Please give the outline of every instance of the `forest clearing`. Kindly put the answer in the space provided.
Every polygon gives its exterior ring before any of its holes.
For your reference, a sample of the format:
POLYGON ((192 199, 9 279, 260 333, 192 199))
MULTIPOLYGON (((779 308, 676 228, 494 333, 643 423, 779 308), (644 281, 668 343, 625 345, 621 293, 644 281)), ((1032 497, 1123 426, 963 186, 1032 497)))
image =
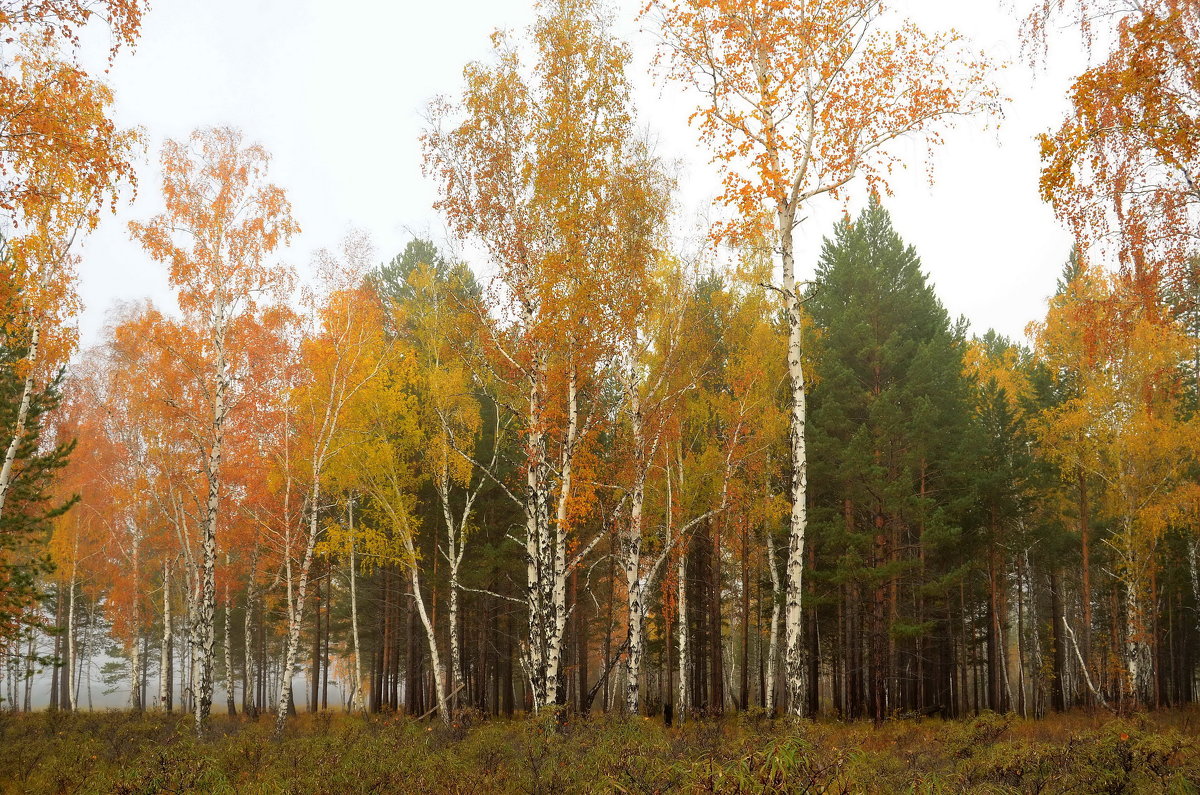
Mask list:
POLYGON ((472 712, 449 726, 394 715, 350 716, 342 713, 299 716, 280 739, 273 739, 270 721, 213 719, 211 738, 198 742, 185 717, 148 713, 45 713, 0 716, 0 792, 150 793, 529 793, 536 795, 567 793, 961 793, 1193 793, 1200 781, 1199 712, 1190 707, 1121 719, 1078 711, 1037 721, 990 713, 963 720, 896 720, 884 724, 772 721, 759 711, 724 720, 696 719, 665 729, 662 719, 544 714, 519 720, 482 720, 472 712))
POLYGON ((212 0, 218 10, 143 0, 0 0, 0 790, 16 792, 937 792, 1197 792, 1200 772, 1200 4, 1193 0, 1020 0, 992 5, 922 0, 465 0, 404 14, 394 4, 212 0))

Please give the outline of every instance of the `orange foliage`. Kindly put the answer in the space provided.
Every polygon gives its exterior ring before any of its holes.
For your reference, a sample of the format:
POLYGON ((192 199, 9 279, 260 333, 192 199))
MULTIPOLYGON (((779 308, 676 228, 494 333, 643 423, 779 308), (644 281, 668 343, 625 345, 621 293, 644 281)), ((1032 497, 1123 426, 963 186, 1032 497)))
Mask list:
MULTIPOLYGON (((1111 25, 1111 45, 1103 60, 1079 75, 1071 89, 1069 114, 1057 130, 1040 136, 1043 165, 1040 191, 1084 247, 1095 247, 1094 256, 1112 256, 1150 302, 1161 283, 1180 288, 1188 257, 1193 254, 1200 209, 1200 36, 1200 6, 1190 0, 1154 0, 1132 3, 1109 0, 1077 0, 1069 4, 1088 44, 1098 48, 1097 19, 1111 25)), ((1064 0, 1051 5, 1048 1, 1031 19, 1033 43, 1044 47, 1044 28, 1050 18, 1066 10, 1064 0)))
POLYGON ((876 0, 826 0, 804 3, 750 0, 649 0, 644 13, 657 12, 664 32, 670 75, 695 88, 704 98, 692 117, 723 176, 722 202, 736 211, 736 217, 716 229, 717 238, 751 242, 772 226, 765 213, 793 210, 821 194, 840 195, 853 178, 862 174, 872 187, 886 187, 886 176, 899 161, 887 147, 891 141, 910 134, 925 133, 930 147, 941 140, 936 122, 996 107, 1000 94, 987 78, 992 66, 983 56, 969 53, 959 33, 928 34, 906 19, 886 27, 885 6, 876 0))

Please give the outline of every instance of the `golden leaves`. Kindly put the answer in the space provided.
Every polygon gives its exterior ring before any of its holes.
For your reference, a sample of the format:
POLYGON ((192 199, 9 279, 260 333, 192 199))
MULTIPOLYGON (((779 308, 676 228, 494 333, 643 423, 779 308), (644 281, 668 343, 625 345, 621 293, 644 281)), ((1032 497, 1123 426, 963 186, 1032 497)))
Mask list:
POLYGON ((669 75, 697 89, 704 98, 692 119, 713 151, 725 187, 720 199, 736 213, 736 219, 714 228, 714 237, 739 242, 759 236, 768 205, 780 224, 795 224, 796 208, 812 197, 827 193, 838 196, 853 177, 863 175, 873 188, 886 188, 886 176, 894 161, 887 144, 899 137, 922 133, 936 143, 939 130, 960 116, 994 111, 1001 98, 989 76, 992 66, 984 56, 970 53, 958 33, 927 34, 906 20, 885 29, 883 5, 871 0, 825 0, 813 3, 759 2, 755 0, 653 0, 645 10, 658 12, 669 62, 669 75))
MULTIPOLYGON (((1200 25, 1200 6, 1181 0, 1162 0, 1121 7, 1106 0, 1078 0, 1074 12, 1082 25, 1089 19, 1108 19, 1115 29, 1111 48, 1103 60, 1080 75, 1070 89, 1070 113, 1056 131, 1039 136, 1043 164, 1040 192, 1075 235, 1079 245, 1100 258, 1109 257, 1151 292, 1161 280, 1175 281, 1193 251, 1200 201, 1196 180, 1200 170, 1200 25)), ((1084 36, 1091 43, 1090 30, 1085 28, 1084 36)))

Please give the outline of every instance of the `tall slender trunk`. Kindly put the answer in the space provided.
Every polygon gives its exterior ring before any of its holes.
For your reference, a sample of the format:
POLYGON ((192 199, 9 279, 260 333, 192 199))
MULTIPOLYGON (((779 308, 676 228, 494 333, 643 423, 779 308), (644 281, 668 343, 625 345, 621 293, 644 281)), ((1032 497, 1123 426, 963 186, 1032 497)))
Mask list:
POLYGON ((678 643, 678 671, 677 696, 678 704, 677 713, 678 719, 682 722, 685 718, 690 705, 689 700, 688 675, 689 655, 687 610, 687 579, 686 575, 687 549, 685 544, 679 555, 676 566, 677 592, 677 614, 676 619, 678 643))
POLYGON ((1051 707, 1056 712, 1064 711, 1066 707, 1066 692, 1064 680, 1066 669, 1066 643, 1063 614, 1063 602, 1061 592, 1060 579, 1056 570, 1052 567, 1049 574, 1049 580, 1051 603, 1051 612, 1053 618, 1051 640, 1053 648, 1053 667, 1051 687, 1051 707))
POLYGON ((252 566, 250 581, 247 586, 243 622, 243 631, 242 702, 242 713, 248 716, 253 715, 256 702, 252 694, 256 677, 252 675, 252 619, 254 596, 254 572, 257 566, 252 566))
POLYGON ((769 714, 774 712, 776 706, 775 701, 776 668, 778 657, 779 626, 781 617, 781 606, 782 584, 777 565, 774 537, 769 527, 766 532, 768 564, 772 585, 772 606, 768 652, 766 679, 765 708, 769 714))
POLYGON ((1125 588, 1125 649, 1127 664, 1127 675, 1126 690, 1136 707, 1147 707, 1150 703, 1151 689, 1153 674, 1153 664, 1150 646, 1146 639, 1147 627, 1149 620, 1142 595, 1139 591, 1141 584, 1136 577, 1130 577, 1125 588))
POLYGON ((227 714, 233 716, 237 714, 236 708, 232 646, 232 637, 231 624, 233 619, 228 585, 226 584, 224 604, 225 611, 224 630, 224 663, 226 671, 226 698, 227 714))
POLYGON ((354 670, 354 681, 351 686, 350 707, 351 711, 365 708, 365 704, 361 690, 363 681, 361 661, 361 651, 358 616, 355 531, 354 524, 354 501, 351 495, 349 506, 350 556, 349 568, 351 603, 351 621, 353 648, 354 670))
MULTIPOLYGON (((76 640, 74 623, 75 607, 75 578, 73 571, 69 584, 66 637, 67 651, 66 665, 63 675, 68 685, 66 689, 68 696, 68 709, 73 712, 77 710, 76 690, 74 686, 74 675, 76 668, 76 640)), ((137 650, 136 643, 134 646, 132 688, 136 692, 137 682, 136 670, 137 650)))
POLYGON ((548 704, 560 704, 562 699, 562 678, 560 674, 563 641, 566 627, 567 543, 568 509, 572 492, 574 455, 577 439, 579 416, 577 374, 572 364, 568 379, 567 430, 561 458, 561 473, 552 546, 545 550, 544 560, 549 563, 549 575, 547 583, 549 612, 547 616, 545 674, 546 699, 548 704))
POLYGON ((201 735, 205 732, 213 698, 214 638, 214 619, 216 600, 215 569, 216 537, 219 509, 224 430, 227 416, 226 393, 229 385, 225 349, 226 319, 223 305, 215 310, 214 338, 216 358, 211 445, 205 468, 208 490, 205 520, 203 524, 201 590, 193 627, 193 644, 199 652, 198 680, 196 684, 195 723, 197 733, 201 735))
POLYGON ((459 633, 459 617, 458 568, 459 560, 454 557, 456 553, 452 551, 450 567, 448 606, 449 637, 451 657, 451 680, 448 686, 450 691, 454 694, 451 698, 453 702, 452 707, 456 708, 459 701, 457 690, 458 686, 465 681, 463 673, 461 647, 459 633))
POLYGON ((27 642, 25 660, 24 683, 24 689, 22 711, 28 714, 32 709, 32 698, 34 674, 35 644, 35 633, 31 629, 27 631, 27 642))
POLYGON ((314 613, 313 640, 310 673, 309 712, 319 712, 319 700, 321 668, 320 664, 321 646, 321 596, 320 575, 319 571, 314 578, 314 613))
MULTIPOLYGON (((420 588, 420 567, 413 564, 410 568, 410 576, 414 603, 425 633, 434 675, 434 688, 438 714, 444 724, 449 724, 451 718, 448 702, 446 686, 446 670, 441 657, 437 643, 436 630, 426 610, 425 601, 420 588)), ((410 560, 416 560, 416 552, 409 536, 406 540, 410 560)))
POLYGON ((1089 505, 1086 475, 1081 467, 1076 469, 1079 501, 1079 523, 1081 542, 1082 568, 1082 591, 1081 595, 1083 618, 1082 634, 1083 632, 1082 664, 1086 667, 1091 665, 1092 601, 1090 551, 1089 505))
POLYGON ((546 702, 545 662, 546 658, 545 635, 544 631, 546 626, 543 583, 545 566, 542 552, 549 540, 548 515, 545 507, 546 499, 545 486, 547 466, 546 461, 545 439, 542 429, 542 370, 535 355, 534 372, 531 377, 528 397, 530 428, 526 444, 527 464, 526 468, 527 492, 524 508, 526 517, 525 557, 526 569, 526 593, 529 628, 529 640, 523 652, 523 664, 530 680, 533 709, 538 710, 546 702))
POLYGON ((164 559, 163 568, 163 629, 160 641, 159 682, 158 702, 159 708, 168 712, 172 711, 171 696, 171 647, 172 619, 170 595, 170 563, 164 559))
POLYGON ((785 647, 785 670, 790 712, 799 717, 803 712, 805 703, 803 698, 804 658, 802 643, 802 595, 804 550, 807 519, 807 457, 805 436, 806 414, 805 380, 802 359, 802 331, 800 298, 795 277, 793 234, 795 222, 794 207, 782 203, 777 212, 782 260, 783 289, 789 332, 787 357, 791 404, 790 421, 790 454, 792 475, 790 489, 791 510, 789 520, 789 541, 786 568, 785 647))
MULTIPOLYGON (((139 712, 144 709, 146 695, 145 678, 148 647, 144 649, 140 646, 143 642, 141 631, 142 627, 141 600, 136 598, 132 600, 131 624, 133 633, 131 692, 131 708, 139 712)), ((141 535, 132 519, 128 524, 132 541, 132 593, 141 594, 141 535)))
POLYGON ((309 507, 309 529, 294 601, 291 597, 291 561, 289 553, 286 566, 288 577, 288 630, 285 642, 285 650, 280 678, 280 684, 276 718, 275 736, 281 735, 289 713, 294 713, 294 706, 291 681, 298 650, 300 629, 302 625, 305 601, 314 551, 319 532, 320 479, 314 471, 314 476, 309 507))
MULTIPOLYGON (((1195 605, 1200 606, 1200 564, 1197 559, 1200 555, 1200 541, 1195 534, 1190 534, 1188 540, 1188 566, 1191 589, 1195 605)), ((1200 628, 1200 609, 1196 610, 1197 628, 1200 628)))
MULTIPOLYGON (((638 715, 640 708, 640 669, 644 649, 645 587, 641 574, 642 523, 645 486, 645 475, 643 421, 640 388, 636 372, 636 358, 631 356, 626 386, 629 401, 633 447, 635 460, 630 515, 623 545, 623 562, 626 580, 629 648, 626 663, 626 709, 630 715, 638 715)), ((633 348, 636 352, 636 331, 633 348)))

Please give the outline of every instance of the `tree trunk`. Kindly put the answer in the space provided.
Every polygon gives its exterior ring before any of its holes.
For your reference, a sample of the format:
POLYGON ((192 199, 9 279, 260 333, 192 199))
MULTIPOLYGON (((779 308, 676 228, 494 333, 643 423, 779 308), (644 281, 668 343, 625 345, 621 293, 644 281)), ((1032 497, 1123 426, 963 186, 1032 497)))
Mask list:
POLYGON ((1066 656, 1065 633, 1063 629, 1063 605, 1058 574, 1052 569, 1049 576, 1050 580, 1051 609, 1053 618, 1051 641, 1053 649, 1053 668, 1051 688, 1051 707, 1058 712, 1064 711, 1066 707, 1065 689, 1063 680, 1066 668, 1066 656))
POLYGON ((741 605, 742 621, 742 647, 740 679, 739 706, 740 710, 746 710, 749 705, 749 666, 750 626, 749 597, 750 593, 749 572, 749 542, 745 525, 743 523, 741 543, 742 548, 741 561, 742 601, 741 605))
POLYGON ((767 542, 768 565, 772 583, 772 607, 766 677, 765 710, 773 715, 776 707, 775 696, 776 668, 778 657, 778 645, 781 608, 782 585, 776 560, 774 537, 769 527, 766 532, 767 542))
MULTIPOLYGON (((426 611, 425 601, 420 589, 419 566, 413 565, 410 569, 412 591, 416 609, 425 632, 434 678, 434 691, 439 716, 443 723, 449 725, 451 717, 448 702, 446 686, 446 670, 441 658, 437 643, 436 631, 426 611)), ((407 543, 410 559, 415 561, 415 550, 409 537, 407 543)))
POLYGON ((684 720, 690 707, 688 682, 689 676, 689 654, 687 608, 687 577, 686 573, 687 553, 686 541, 685 546, 681 549, 677 564, 677 582, 678 586, 677 605, 678 665, 678 702, 677 715, 680 722, 684 720))
POLYGON ((223 438, 227 412, 226 395, 228 380, 225 352, 225 322, 223 306, 216 310, 216 325, 214 329, 216 365, 212 426, 212 442, 205 469, 208 488, 206 512, 202 537, 202 568, 201 591, 193 626, 193 644, 199 653, 198 679, 196 683, 195 724, 198 736, 204 734, 210 712, 213 692, 214 630, 213 625, 216 599, 215 576, 216 541, 221 479, 220 474, 223 451, 223 438))
POLYGON ((361 651, 358 616, 355 533, 353 512, 354 504, 352 496, 349 505, 350 557, 349 571, 351 602, 351 619, 354 667, 354 681, 351 686, 350 703, 350 710, 363 709, 365 705, 361 691, 363 682, 361 662, 361 651))
POLYGON ((782 260, 783 289, 789 330, 788 347, 788 369, 791 404, 790 422, 791 504, 788 553, 786 568, 785 652, 785 671, 788 694, 788 708, 793 715, 800 716, 804 708, 803 690, 802 599, 804 550, 807 519, 807 459, 805 435, 806 415, 806 396, 802 357, 801 306, 795 276, 793 241, 794 208, 789 205, 781 205, 777 212, 782 260))
POLYGON ((24 441, 34 386, 34 377, 39 350, 40 329, 36 323, 32 325, 29 349, 25 358, 29 368, 22 389, 22 395, 19 405, 12 439, 7 447, 3 463, 0 467, 0 517, 3 517, 5 501, 14 476, 14 470, 17 452, 24 441))
POLYGON ((158 700, 159 708, 171 713, 173 709, 172 698, 172 651, 171 647, 172 631, 172 619, 170 595, 170 563, 164 560, 163 567, 163 630, 160 642, 160 674, 158 700))
POLYGON ((315 712, 319 711, 320 678, 321 672, 320 660, 321 654, 321 597, 320 576, 319 571, 314 579, 314 612, 313 641, 310 672, 309 712, 315 712))
MULTIPOLYGON (((636 364, 632 356, 626 386, 630 403, 631 428, 635 460, 629 524, 624 538, 623 561, 626 580, 629 648, 626 663, 626 707, 628 714, 637 716, 640 710, 640 672, 644 648, 645 584, 642 580, 640 555, 641 551, 645 475, 643 421, 640 390, 636 370, 636 364)), ((636 332, 633 347, 636 351, 636 332)))
POLYGON ((243 714, 249 716, 254 714, 254 706, 256 702, 252 693, 253 689, 252 683, 256 681, 252 674, 252 613, 254 582, 254 567, 252 567, 251 577, 247 587, 243 621, 243 638, 242 697, 242 704, 243 714))
POLYGON ((237 713, 236 707, 232 647, 232 633, 231 628, 232 616, 231 603, 227 584, 225 592, 224 651, 224 662, 226 670, 226 698, 227 714, 234 717, 237 713))
POLYGON ((320 491, 319 480, 314 476, 311 499, 309 506, 309 530, 294 603, 291 597, 291 562, 289 554, 286 566, 288 574, 288 630, 286 638, 274 735, 281 736, 289 711, 294 713, 291 681, 298 650, 300 629, 302 625, 305 599, 314 551, 320 528, 318 523, 320 491))
MULTIPOLYGON (((68 709, 73 712, 77 711, 77 705, 76 690, 74 686, 74 676, 76 668, 76 642, 74 622, 75 606, 75 581, 73 573, 69 583, 66 638, 67 650, 66 666, 63 675, 68 685, 66 691, 68 695, 68 709)), ((135 642, 133 654, 133 675, 131 679, 131 698, 137 687, 137 647, 135 642)))

